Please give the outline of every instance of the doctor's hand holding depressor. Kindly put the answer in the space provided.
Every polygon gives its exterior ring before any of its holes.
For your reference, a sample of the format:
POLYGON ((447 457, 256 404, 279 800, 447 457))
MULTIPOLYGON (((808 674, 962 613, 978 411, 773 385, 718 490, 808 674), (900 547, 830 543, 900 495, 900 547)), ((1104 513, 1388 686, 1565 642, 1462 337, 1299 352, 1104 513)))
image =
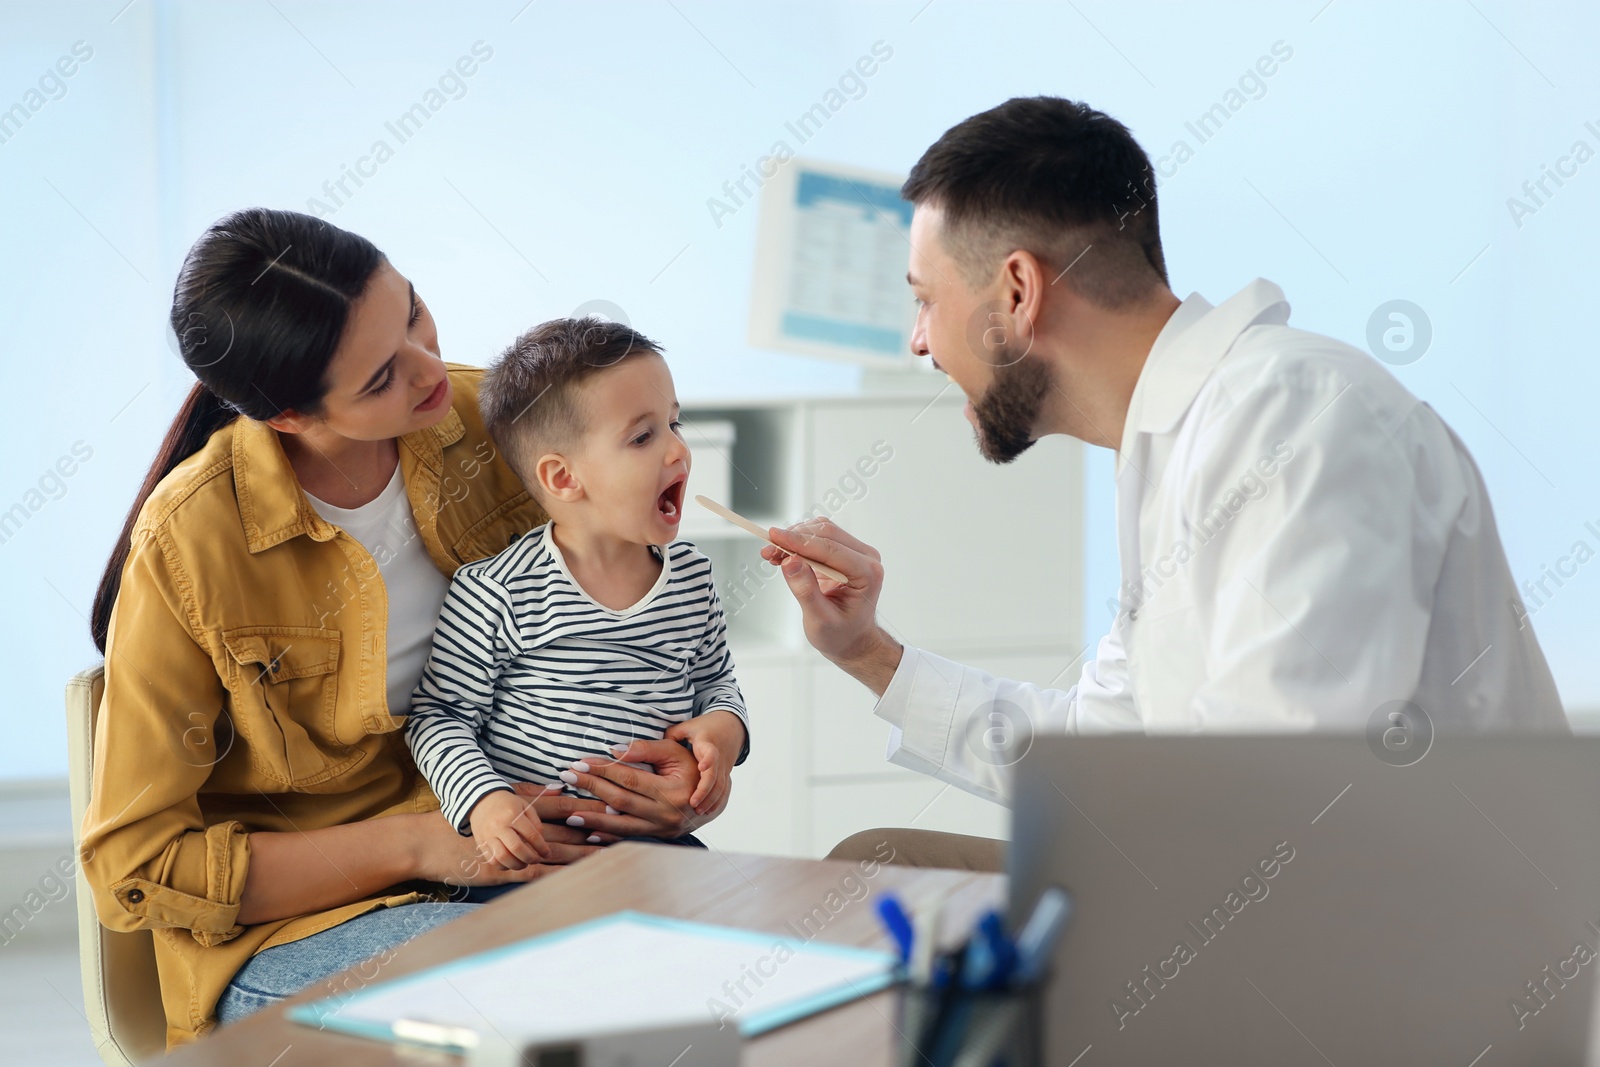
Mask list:
POLYGON ((802 612, 806 638, 824 656, 881 696, 887 687, 903 654, 903 647, 876 622, 876 607, 885 575, 879 552, 824 517, 805 520, 786 528, 770 527, 767 534, 773 545, 762 548, 762 558, 779 567, 802 612), (798 556, 803 556, 835 569, 850 579, 845 585, 819 575, 798 556))

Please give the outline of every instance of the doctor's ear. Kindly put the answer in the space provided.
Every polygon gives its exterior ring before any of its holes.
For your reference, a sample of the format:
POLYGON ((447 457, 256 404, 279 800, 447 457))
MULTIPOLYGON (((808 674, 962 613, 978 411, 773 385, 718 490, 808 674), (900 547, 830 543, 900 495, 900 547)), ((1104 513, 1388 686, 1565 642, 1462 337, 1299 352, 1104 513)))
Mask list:
POLYGON ((539 458, 534 471, 540 492, 547 498, 569 503, 581 499, 584 495, 584 489, 566 457, 555 453, 547 453, 539 458))
POLYGON ((1048 290, 1052 284, 1053 277, 1046 264, 1030 252, 1019 249, 1009 254, 1002 265, 1000 301, 1004 310, 1013 320, 1013 336, 1030 339, 1040 319, 1048 290))
POLYGON ((983 361, 996 368, 1014 364, 1029 355, 1036 341, 1040 314, 1046 298, 1045 290, 1050 278, 1047 267, 1032 253, 1019 249, 1008 254, 1002 262, 997 276, 986 289, 985 296, 973 309, 968 325, 968 341, 971 352, 983 361))

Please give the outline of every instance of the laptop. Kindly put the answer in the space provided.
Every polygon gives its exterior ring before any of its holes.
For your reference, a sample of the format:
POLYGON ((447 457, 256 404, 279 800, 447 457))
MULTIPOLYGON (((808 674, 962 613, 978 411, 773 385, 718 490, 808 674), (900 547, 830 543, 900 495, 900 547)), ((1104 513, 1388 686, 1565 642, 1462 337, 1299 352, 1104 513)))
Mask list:
POLYGON ((1600 956, 1600 738, 1511 735, 1437 736, 1423 755, 1399 757, 1363 736, 1037 738, 1017 764, 1009 867, 1012 923, 1025 916, 1046 885, 1061 885, 1073 895, 1073 917, 1056 950, 1044 1004, 1045 1062, 1053 1067, 1172 1063, 1307 1065, 1449 1064, 1458 1067, 1585 1063, 1600 956))

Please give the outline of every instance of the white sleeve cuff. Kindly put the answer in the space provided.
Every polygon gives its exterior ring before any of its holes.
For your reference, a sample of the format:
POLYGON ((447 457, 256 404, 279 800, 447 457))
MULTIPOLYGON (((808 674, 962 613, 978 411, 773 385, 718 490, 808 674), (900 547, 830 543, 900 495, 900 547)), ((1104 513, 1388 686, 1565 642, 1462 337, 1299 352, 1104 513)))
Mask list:
POLYGON ((915 673, 921 652, 913 646, 903 645, 903 653, 889 684, 874 706, 873 713, 897 729, 902 728, 906 717, 915 673))
POLYGON ((965 668, 947 659, 911 646, 905 646, 905 651, 890 684, 874 709, 875 714, 892 725, 886 756, 891 763, 935 776, 945 766, 950 736, 955 727, 955 711, 965 668))

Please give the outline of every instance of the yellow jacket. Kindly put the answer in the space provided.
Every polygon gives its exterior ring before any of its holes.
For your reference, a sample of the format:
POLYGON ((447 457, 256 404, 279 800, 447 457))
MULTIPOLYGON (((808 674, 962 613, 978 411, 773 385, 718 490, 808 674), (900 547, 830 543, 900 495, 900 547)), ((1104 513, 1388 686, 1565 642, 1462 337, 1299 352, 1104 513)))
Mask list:
MULTIPOLYGON (((92 797, 83 826, 84 866, 101 923, 114 930, 153 930, 170 1046, 192 1040, 213 1028, 215 1004, 236 971, 257 951, 316 933, 379 906, 443 898, 440 886, 418 881, 324 912, 245 927, 235 921, 250 857, 249 833, 315 828, 439 807, 402 738, 403 715, 391 715, 386 699, 386 591, 375 561, 357 540, 321 518, 306 499, 273 428, 243 416, 220 430, 162 480, 140 511, 108 633, 104 697, 96 731, 92 797)), ((437 426, 400 437, 399 461, 408 497, 428 554, 442 573, 497 552, 548 518, 493 447, 476 407, 481 368, 449 362, 454 406, 437 426)))

